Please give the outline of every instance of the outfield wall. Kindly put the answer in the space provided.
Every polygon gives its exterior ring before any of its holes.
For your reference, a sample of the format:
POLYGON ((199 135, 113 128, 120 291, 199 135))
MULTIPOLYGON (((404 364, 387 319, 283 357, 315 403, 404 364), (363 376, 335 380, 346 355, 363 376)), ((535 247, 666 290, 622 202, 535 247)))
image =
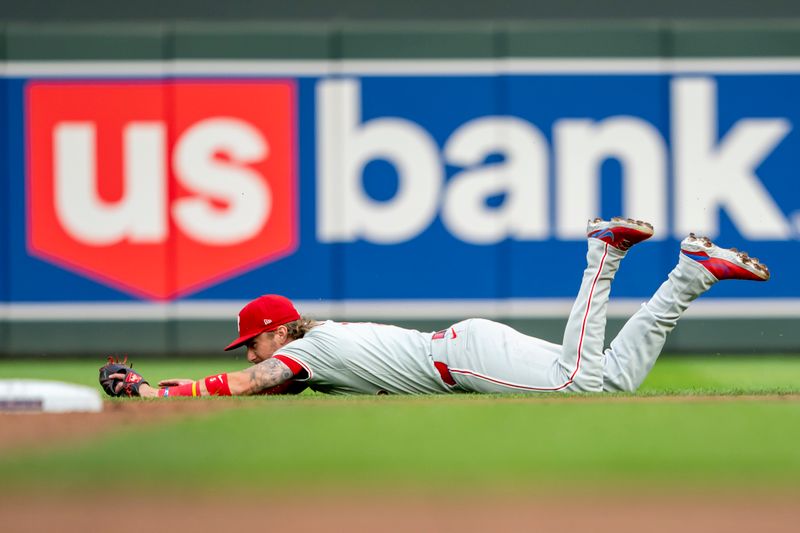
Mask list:
POLYGON ((621 213, 655 222, 657 236, 628 257, 613 288, 612 331, 654 291, 676 261, 679 240, 690 230, 746 249, 769 264, 774 276, 768 284, 723 283, 695 305, 668 345, 674 351, 795 351, 800 345, 800 282, 795 276, 800 226, 796 181, 800 150, 800 21, 746 23, 649 21, 624 23, 290 23, 5 24, 0 35, 0 95, 5 103, 0 130, 0 159, 3 194, 0 344, 2 354, 213 353, 233 335, 237 308, 259 293, 280 292, 298 301, 301 311, 320 317, 390 321, 431 330, 471 315, 503 319, 526 331, 557 341, 583 269, 585 219, 621 213))
POLYGON ((229 0, 222 2, 211 0, 139 0, 134 3, 123 0, 83 0, 69 4, 59 0, 37 0, 33 2, 0 2, 0 19, 19 21, 57 21, 156 20, 185 19, 210 21, 263 19, 276 20, 403 20, 416 19, 448 21, 454 19, 480 21, 496 19, 637 19, 648 18, 737 19, 800 17, 800 5, 790 0, 761 0, 757 2, 742 0, 651 0, 636 2, 621 2, 617 0, 558 0, 504 0, 489 2, 482 0, 461 0, 457 3, 446 0, 429 0, 425 2, 399 2, 392 0, 296 0, 289 2, 278 0, 229 0))

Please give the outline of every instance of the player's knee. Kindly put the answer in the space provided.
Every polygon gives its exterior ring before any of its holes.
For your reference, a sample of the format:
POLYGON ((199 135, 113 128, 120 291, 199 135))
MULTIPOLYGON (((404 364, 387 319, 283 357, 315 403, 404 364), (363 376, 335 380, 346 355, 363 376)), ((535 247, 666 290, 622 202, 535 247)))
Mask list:
POLYGON ((606 377, 604 379, 603 386, 603 390, 607 392, 625 392, 630 393, 635 392, 638 388, 638 384, 633 383, 630 377, 625 374, 620 374, 613 379, 606 377))

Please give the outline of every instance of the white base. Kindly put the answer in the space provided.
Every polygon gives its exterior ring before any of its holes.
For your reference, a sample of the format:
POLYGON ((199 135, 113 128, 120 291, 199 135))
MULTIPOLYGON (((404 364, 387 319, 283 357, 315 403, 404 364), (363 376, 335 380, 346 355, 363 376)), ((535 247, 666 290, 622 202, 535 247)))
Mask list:
POLYGON ((0 380, 0 412, 51 412, 55 413, 74 412, 102 412, 103 404, 101 396, 97 390, 85 386, 62 382, 53 381, 16 379, 14 380, 0 380))

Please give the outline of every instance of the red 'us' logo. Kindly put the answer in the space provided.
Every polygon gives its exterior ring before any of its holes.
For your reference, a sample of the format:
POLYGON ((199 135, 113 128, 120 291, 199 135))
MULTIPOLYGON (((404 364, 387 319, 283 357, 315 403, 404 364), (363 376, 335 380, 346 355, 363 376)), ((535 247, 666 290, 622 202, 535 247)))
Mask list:
POLYGON ((297 244, 295 133, 296 86, 293 81, 218 81, 169 81, 31 82, 27 88, 28 160, 28 245, 32 254, 134 294, 162 300, 192 291, 293 252, 297 244))

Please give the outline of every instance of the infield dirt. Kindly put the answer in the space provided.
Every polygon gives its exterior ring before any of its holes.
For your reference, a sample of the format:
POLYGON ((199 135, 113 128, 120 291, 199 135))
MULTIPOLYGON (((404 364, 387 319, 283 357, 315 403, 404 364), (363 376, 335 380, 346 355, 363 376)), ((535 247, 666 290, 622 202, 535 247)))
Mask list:
POLYGON ((23 447, 28 448, 43 447, 73 443, 89 440, 97 435, 121 428, 142 425, 157 424, 171 419, 203 414, 236 406, 236 400, 217 399, 213 401, 158 401, 104 402, 104 411, 96 413, 0 413, 0 426, 4 429, 0 434, 0 452, 7 451, 23 447))
POLYGON ((0 512, 4 531, 23 533, 58 530, 65 533, 112 530, 123 533, 152 529, 162 531, 270 531, 437 532, 520 531, 571 532, 582 531, 623 533, 646 531, 653 533, 680 532, 773 533, 794 532, 800 519, 797 495, 701 494, 593 494, 582 492, 547 494, 482 494, 478 491, 475 495, 454 497, 442 495, 314 493, 281 495, 243 494, 238 496, 185 493, 178 495, 149 494, 69 495, 11 496, 0 500, 0 512))

